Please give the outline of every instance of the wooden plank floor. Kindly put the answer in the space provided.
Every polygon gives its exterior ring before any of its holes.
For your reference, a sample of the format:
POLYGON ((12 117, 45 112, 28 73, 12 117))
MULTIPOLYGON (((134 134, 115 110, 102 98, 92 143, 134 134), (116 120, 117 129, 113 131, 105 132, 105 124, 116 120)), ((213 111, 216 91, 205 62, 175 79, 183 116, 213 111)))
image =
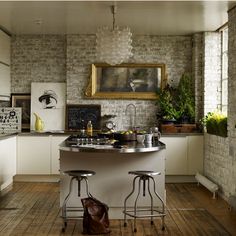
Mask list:
MULTIPOLYGON (((224 235, 236 235, 236 211, 229 212, 226 202, 221 199, 213 200, 209 191, 202 187, 199 187, 195 184, 166 184, 167 196, 167 203, 166 230, 162 232, 161 227, 160 219, 155 219, 153 227, 148 220, 138 220, 137 228, 139 232, 135 233, 132 232, 133 222, 129 219, 128 226, 124 229, 122 220, 111 220, 111 231, 110 236, 145 236, 168 235, 172 235, 176 236, 181 235, 191 236, 197 235, 202 236, 207 235, 211 236, 224 235)), ((60 217, 59 200, 59 183, 15 183, 9 192, 8 190, 0 196, 0 236, 15 235, 15 236, 26 235, 30 236, 35 235, 40 236, 49 235, 75 235, 82 236, 82 221, 69 221, 66 233, 61 233, 62 222, 60 217)))

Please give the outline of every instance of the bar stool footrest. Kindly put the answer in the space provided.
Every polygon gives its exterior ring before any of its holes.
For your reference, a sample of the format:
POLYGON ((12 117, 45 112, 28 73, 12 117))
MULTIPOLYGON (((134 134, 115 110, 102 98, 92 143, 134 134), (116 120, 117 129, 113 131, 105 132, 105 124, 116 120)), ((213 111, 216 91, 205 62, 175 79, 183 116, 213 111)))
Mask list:
MULTIPOLYGON (((143 218, 148 217, 146 218, 153 217, 162 217, 166 216, 166 214, 156 210, 152 210, 154 211, 158 213, 158 214, 141 215, 140 215, 128 213, 130 212, 134 212, 133 210, 131 210, 124 212, 123 210, 123 213, 131 217, 139 218, 143 218)), ((136 212, 145 211, 147 210, 137 210, 136 212)))

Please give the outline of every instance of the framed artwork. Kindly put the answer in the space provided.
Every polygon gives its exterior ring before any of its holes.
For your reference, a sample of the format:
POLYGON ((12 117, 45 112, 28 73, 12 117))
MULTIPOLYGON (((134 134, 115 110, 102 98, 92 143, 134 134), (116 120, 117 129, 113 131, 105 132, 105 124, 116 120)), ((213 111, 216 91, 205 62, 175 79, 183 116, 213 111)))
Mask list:
POLYGON ((34 83, 34 81, 31 85, 31 127, 30 125, 31 130, 35 130, 35 123, 36 117, 35 119, 34 113, 38 115, 41 119, 43 121, 44 125, 43 131, 60 131, 65 129, 65 115, 66 93, 66 87, 65 83, 34 83))
POLYGON ((101 105, 94 105, 86 104, 81 105, 75 104, 69 104, 71 105, 66 105, 66 122, 65 127, 66 125, 66 130, 70 131, 74 131, 81 130, 84 126, 85 130, 87 124, 90 120, 93 126, 93 130, 100 130, 101 110, 101 105))
POLYGON ((157 91, 163 88, 166 80, 165 64, 122 64, 113 66, 106 64, 92 64, 91 73, 91 78, 88 86, 86 92, 86 96, 94 98, 103 98, 126 99, 157 99, 157 91))
POLYGON ((31 95, 27 93, 26 94, 14 93, 12 94, 11 95, 11 106, 14 107, 18 107, 22 108, 22 119, 21 117, 22 126, 21 124, 22 130, 30 130, 30 121, 31 103, 31 95))

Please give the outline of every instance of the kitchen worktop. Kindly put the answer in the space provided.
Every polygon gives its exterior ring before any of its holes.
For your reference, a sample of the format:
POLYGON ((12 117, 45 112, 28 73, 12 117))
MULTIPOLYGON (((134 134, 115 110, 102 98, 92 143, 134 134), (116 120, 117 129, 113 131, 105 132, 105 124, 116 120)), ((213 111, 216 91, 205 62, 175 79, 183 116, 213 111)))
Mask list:
POLYGON ((165 145, 161 142, 147 143, 139 143, 135 141, 123 143, 120 143, 112 145, 107 144, 103 145, 93 144, 79 145, 71 143, 64 141, 60 146, 60 150, 64 151, 79 152, 101 152, 130 153, 135 153, 150 152, 159 151, 163 149, 165 149, 165 145))
POLYGON ((0 134, 0 140, 1 140, 14 136, 18 134, 16 133, 6 133, 4 134, 0 134))
MULTIPOLYGON (((15 135, 24 136, 39 136, 56 135, 64 135, 79 134, 79 132, 65 131, 55 131, 39 132, 31 131, 29 132, 21 132, 15 133, 17 132, 12 133, 8 133, 0 134, 0 141, 1 139, 5 139, 7 138, 15 135)), ((199 132, 195 132, 193 133, 162 133, 162 137, 179 137, 190 136, 194 136, 203 135, 203 133, 199 132)))

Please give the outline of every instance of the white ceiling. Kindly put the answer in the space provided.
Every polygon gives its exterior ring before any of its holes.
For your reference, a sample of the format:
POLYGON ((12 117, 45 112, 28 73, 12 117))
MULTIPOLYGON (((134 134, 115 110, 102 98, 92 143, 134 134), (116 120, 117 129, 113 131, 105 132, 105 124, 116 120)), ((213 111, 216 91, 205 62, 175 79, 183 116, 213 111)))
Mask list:
MULTIPOLYGON (((110 7, 115 1, 26 1, 22 2, 18 1, 0 1, 0 25, 8 30, 12 33, 19 34, 60 34, 95 33, 97 28, 104 25, 112 26, 112 16, 110 7), (36 24, 37 19, 43 22, 41 24, 36 24)), ((117 9, 116 21, 118 26, 129 26, 134 34, 172 35, 173 34, 181 35, 204 31, 214 31, 227 22, 227 10, 236 5, 236 1, 116 1, 117 9)))

